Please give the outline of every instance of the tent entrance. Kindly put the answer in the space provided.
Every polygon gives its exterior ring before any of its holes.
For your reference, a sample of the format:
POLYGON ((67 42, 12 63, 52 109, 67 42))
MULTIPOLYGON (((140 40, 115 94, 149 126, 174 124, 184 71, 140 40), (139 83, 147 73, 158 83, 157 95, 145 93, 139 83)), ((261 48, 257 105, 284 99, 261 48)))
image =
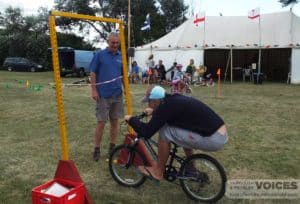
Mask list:
MULTIPOLYGON (((279 48, 277 49, 262 49, 261 56, 261 71, 266 77, 266 81, 282 82, 286 82, 290 68, 291 50, 290 48, 279 48)), ((217 78, 216 73, 218 68, 223 69, 221 78, 224 78, 225 70, 228 65, 227 78, 227 82, 230 77, 230 49, 209 49, 204 51, 204 63, 207 67, 209 72, 213 74, 214 78, 217 78)), ((232 68, 233 68, 232 72, 234 81, 242 81, 243 77, 243 69, 248 67, 252 65, 252 63, 258 63, 258 58, 259 49, 233 49, 232 57, 233 59, 232 68)))
POLYGON ((282 82, 286 83, 289 71, 290 71, 291 59, 291 49, 289 48, 283 48, 281 49, 268 49, 262 50, 261 63, 262 72, 267 76, 266 80, 271 81, 282 82))

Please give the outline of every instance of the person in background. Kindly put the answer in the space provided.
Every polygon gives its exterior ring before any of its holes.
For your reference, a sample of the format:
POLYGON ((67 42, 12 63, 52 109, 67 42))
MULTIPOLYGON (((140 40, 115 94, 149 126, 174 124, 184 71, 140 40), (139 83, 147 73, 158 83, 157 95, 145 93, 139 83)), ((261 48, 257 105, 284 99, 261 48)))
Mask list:
POLYGON ((146 65, 148 68, 148 73, 149 79, 151 83, 156 83, 157 72, 155 70, 155 63, 153 54, 151 54, 148 58, 147 62, 146 60, 146 65))
POLYGON ((187 66, 186 71, 187 74, 190 80, 191 85, 192 84, 194 79, 193 78, 194 74, 196 70, 196 66, 194 64, 194 59, 190 59, 190 64, 187 66))
POLYGON ((164 64, 163 66, 163 61, 161 60, 159 60, 159 64, 157 65, 156 66, 157 72, 158 70, 158 75, 160 79, 160 81, 162 84, 165 80, 166 82, 166 72, 164 64))
POLYGON ((149 75, 148 71, 149 73, 149 68, 147 67, 146 66, 142 72, 142 83, 144 83, 144 84, 149 82, 149 75))
POLYGON ((174 75, 172 80, 172 84, 173 88, 172 89, 172 93, 182 93, 184 88, 185 88, 184 75, 184 73, 182 71, 182 65, 177 63, 176 68, 177 69, 174 75))
POLYGON ((207 71, 207 70, 206 66, 202 65, 200 65, 198 70, 197 68, 198 76, 198 82, 202 82, 204 76, 206 71, 207 71))
POLYGON ((166 73, 171 72, 171 78, 170 79, 172 80, 174 76, 175 71, 177 64, 177 62, 174 62, 172 66, 166 71, 166 73))
POLYGON ((91 75, 91 81, 92 97, 96 102, 96 110, 97 126, 96 124, 93 158, 96 161, 98 161, 100 157, 100 147, 103 135, 104 128, 107 121, 111 122, 110 123, 110 142, 108 150, 109 154, 115 145, 118 132, 118 118, 122 118, 124 114, 123 100, 122 79, 122 64, 121 55, 118 49, 119 48, 120 40, 119 34, 115 32, 111 32, 108 37, 108 47, 104 49, 97 52, 92 60, 90 65, 91 75))
POLYGON ((138 83, 136 82, 141 79, 139 77, 140 67, 138 66, 136 61, 133 61, 131 71, 131 83, 138 83))

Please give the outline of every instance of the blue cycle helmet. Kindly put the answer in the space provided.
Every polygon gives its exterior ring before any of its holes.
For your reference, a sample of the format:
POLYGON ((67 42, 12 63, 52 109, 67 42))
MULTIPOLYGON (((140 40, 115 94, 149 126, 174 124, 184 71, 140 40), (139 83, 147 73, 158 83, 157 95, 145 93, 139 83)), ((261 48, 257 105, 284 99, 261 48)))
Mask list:
POLYGON ((151 91, 149 97, 150 100, 157 99, 163 99, 165 96, 165 89, 160 86, 155 86, 151 91))

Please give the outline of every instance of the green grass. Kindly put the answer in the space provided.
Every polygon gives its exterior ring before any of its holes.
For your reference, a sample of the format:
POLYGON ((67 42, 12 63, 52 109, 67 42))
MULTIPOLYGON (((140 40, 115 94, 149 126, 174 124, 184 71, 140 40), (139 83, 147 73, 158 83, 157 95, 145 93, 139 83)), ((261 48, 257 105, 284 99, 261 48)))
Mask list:
MULTIPOLYGON (((223 150, 210 154, 219 160, 225 168, 229 179, 279 179, 300 178, 300 148, 299 141, 300 125, 300 86, 280 84, 270 84, 256 85, 248 83, 235 83, 222 85, 221 98, 216 98, 216 87, 194 87, 193 95, 205 102, 224 118, 229 131, 229 141, 223 150)), ((55 89, 48 84, 53 82, 53 72, 35 73, 7 72, 1 70, 0 75, 0 186, 0 203, 11 204, 31 203, 31 189, 53 178, 58 162, 62 158, 55 94, 55 89), (40 91, 27 88, 25 83, 27 79, 34 87, 42 86, 40 91)), ((138 189, 131 189, 122 187, 112 180, 104 155, 97 164, 92 160, 93 140, 94 129, 96 124, 94 109, 94 103, 90 96, 90 86, 74 87, 64 86, 63 91, 66 123, 70 158, 74 161, 87 188, 95 203, 194 203, 188 199, 179 186, 163 181, 159 188, 149 180, 138 189)), ((146 88, 142 85, 132 85, 131 90, 134 112, 138 114, 145 106, 139 102, 146 88)), ((299 200, 231 200, 225 197, 219 203, 299 203, 299 200)), ((102 145, 105 154, 108 147, 108 125, 102 145)), ((69 83, 77 80, 77 78, 64 78, 62 83, 69 83)), ((118 139, 120 144, 124 140, 121 134, 118 139)))

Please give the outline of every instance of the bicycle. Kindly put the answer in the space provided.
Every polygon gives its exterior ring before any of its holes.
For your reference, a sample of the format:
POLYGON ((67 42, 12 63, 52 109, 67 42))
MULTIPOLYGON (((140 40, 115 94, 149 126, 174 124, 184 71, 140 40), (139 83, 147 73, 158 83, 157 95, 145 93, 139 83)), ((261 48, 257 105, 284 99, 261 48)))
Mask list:
MULTIPOLYGON (((215 202, 222 198, 225 192, 226 174, 223 167, 217 160, 210 156, 205 154, 194 154, 187 158, 182 157, 177 154, 178 146, 174 143, 172 143, 172 147, 170 151, 169 157, 164 174, 164 179, 170 182, 173 182, 177 179, 179 179, 180 185, 187 196, 193 200, 210 203, 215 202), (175 166, 175 162, 179 163, 179 167, 175 166)), ((148 177, 142 174, 137 168, 137 167, 142 165, 147 166, 155 165, 153 159, 157 161, 157 155, 152 145, 158 145, 152 138, 147 139, 141 138, 130 133, 126 134, 124 143, 115 147, 111 153, 109 159, 109 170, 114 180, 121 185, 128 187, 138 187, 142 185, 148 177)), ((142 114, 137 116, 140 120, 146 115, 142 114)))
POLYGON ((180 94, 192 94, 192 88, 191 88, 187 79, 187 78, 182 79, 184 80, 177 80, 170 82, 171 90, 171 94, 179 93, 180 94))

